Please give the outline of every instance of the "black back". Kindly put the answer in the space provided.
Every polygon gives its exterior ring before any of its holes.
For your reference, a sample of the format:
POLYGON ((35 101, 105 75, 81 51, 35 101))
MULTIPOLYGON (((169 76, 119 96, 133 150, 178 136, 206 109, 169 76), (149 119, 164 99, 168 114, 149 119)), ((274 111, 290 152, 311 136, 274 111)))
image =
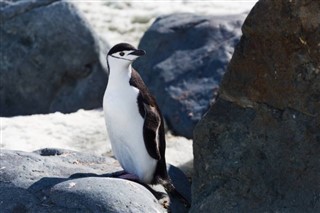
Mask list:
POLYGON ((154 97, 153 97, 140 76, 133 68, 130 81, 130 85, 135 87, 139 89, 138 102, 137 100, 140 115, 145 118, 144 125, 144 129, 143 134, 146 148, 150 156, 158 161, 157 167, 154 175, 153 184, 159 183, 168 180, 168 176, 166 167, 165 154, 166 143, 165 140, 164 121, 163 117, 154 97), (158 136, 156 133, 158 130, 158 136), (158 137, 158 139, 155 138, 158 137))

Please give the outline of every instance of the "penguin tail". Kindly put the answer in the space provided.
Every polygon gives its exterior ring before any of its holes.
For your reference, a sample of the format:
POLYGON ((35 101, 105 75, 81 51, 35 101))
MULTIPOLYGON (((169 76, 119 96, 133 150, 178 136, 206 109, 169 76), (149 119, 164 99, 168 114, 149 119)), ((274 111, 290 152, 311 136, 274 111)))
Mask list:
POLYGON ((168 194, 170 196, 171 194, 171 196, 179 199, 181 203, 183 203, 184 206, 189 209, 190 207, 191 206, 189 201, 179 192, 178 192, 172 183, 170 179, 168 180, 162 180, 161 183, 162 181, 161 186, 162 184, 165 190, 168 194))

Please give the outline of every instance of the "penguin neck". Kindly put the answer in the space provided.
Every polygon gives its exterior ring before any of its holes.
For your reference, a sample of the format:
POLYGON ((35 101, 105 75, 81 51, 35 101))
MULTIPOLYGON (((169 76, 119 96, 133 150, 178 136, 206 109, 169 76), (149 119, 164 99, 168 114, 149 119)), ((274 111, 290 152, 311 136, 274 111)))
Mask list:
POLYGON ((119 87, 124 85, 128 85, 129 81, 131 77, 132 70, 132 66, 131 63, 119 63, 119 59, 114 59, 111 57, 110 56, 108 61, 109 71, 109 77, 108 84, 109 88, 112 87, 114 88, 119 87))

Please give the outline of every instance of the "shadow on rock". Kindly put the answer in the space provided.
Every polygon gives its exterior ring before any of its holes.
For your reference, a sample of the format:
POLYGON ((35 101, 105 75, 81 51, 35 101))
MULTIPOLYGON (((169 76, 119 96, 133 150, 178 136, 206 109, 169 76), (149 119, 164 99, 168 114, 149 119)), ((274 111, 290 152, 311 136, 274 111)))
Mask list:
MULTIPOLYGON (((1 212, 14 212, 17 210, 26 210, 23 212, 167 212, 168 202, 164 203, 168 197, 161 185, 151 186, 117 178, 123 171, 117 161, 111 158, 92 155, 69 150, 55 149, 44 149, 33 152, 26 152, 6 150, 1 150, 0 160, 1 164, 0 171, 0 206, 1 212)), ((178 191, 182 193, 185 197, 190 198, 190 184, 186 176, 178 168, 168 165, 169 173, 178 191)), ((187 212, 182 203, 178 200, 171 198, 171 203, 169 207, 172 212, 187 212)))

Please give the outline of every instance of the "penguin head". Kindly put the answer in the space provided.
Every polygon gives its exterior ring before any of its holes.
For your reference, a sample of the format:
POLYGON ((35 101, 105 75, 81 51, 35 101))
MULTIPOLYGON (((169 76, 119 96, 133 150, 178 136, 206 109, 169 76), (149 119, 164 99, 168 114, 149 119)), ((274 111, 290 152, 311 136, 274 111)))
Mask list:
POLYGON ((133 61, 137 59, 137 58, 146 54, 147 53, 143 50, 137 49, 131 45, 127 43, 120 43, 118 44, 117 44, 110 49, 107 55, 107 60, 109 65, 123 67, 121 66, 127 67, 131 65, 133 61))

